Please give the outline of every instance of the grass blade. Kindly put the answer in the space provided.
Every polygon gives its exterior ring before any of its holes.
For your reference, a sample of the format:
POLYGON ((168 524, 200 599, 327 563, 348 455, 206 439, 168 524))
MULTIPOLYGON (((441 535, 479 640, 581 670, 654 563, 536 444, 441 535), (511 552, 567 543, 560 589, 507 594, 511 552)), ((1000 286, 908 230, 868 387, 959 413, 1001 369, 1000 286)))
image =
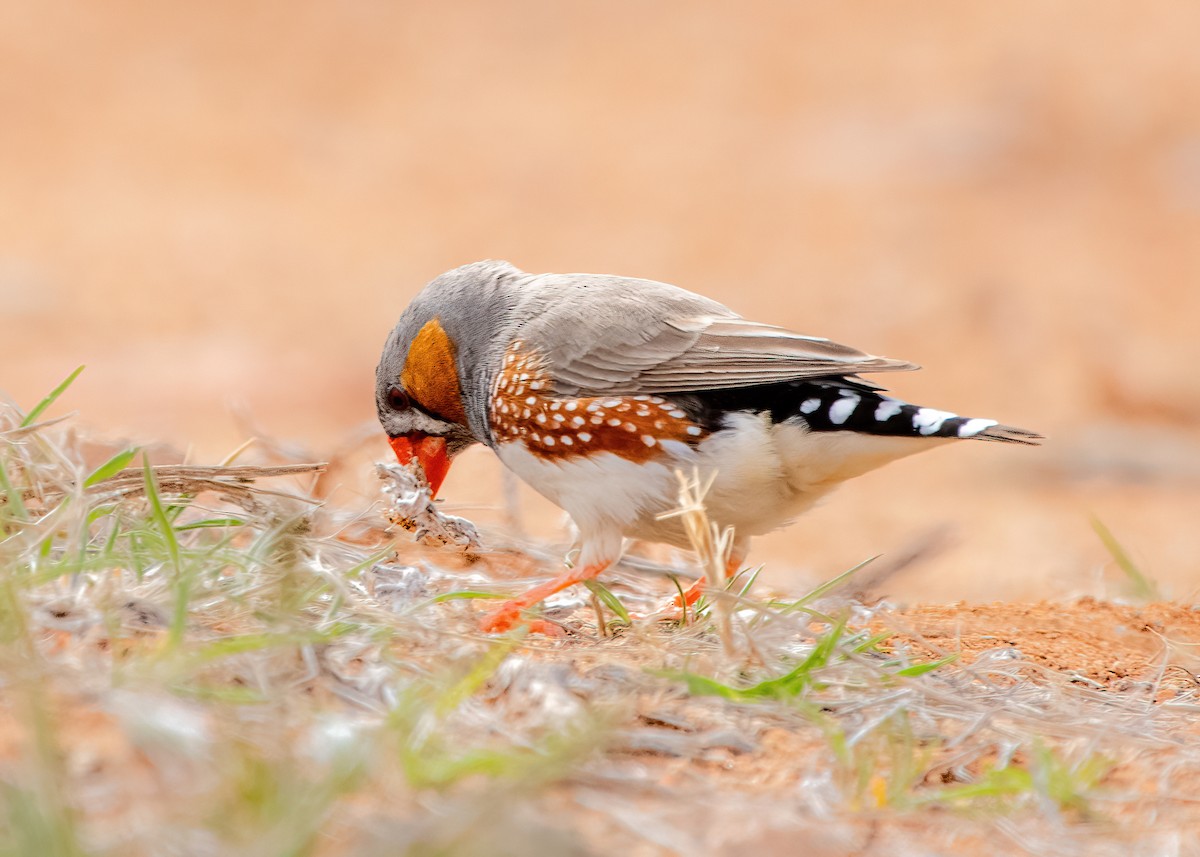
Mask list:
POLYGON ((183 570, 179 544, 174 526, 163 505, 152 467, 147 456, 143 452, 143 460, 145 484, 145 493, 151 508, 151 518, 160 531, 165 543, 174 574, 175 589, 173 611, 168 634, 169 645, 175 647, 182 643, 187 617, 190 587, 183 570))
POLYGON ((629 613, 619 599, 605 586, 596 579, 584 580, 585 585, 625 624, 632 624, 629 613))
POLYGON ((1161 600, 1161 593, 1156 583, 1139 569, 1127 552, 1107 527, 1095 516, 1091 516, 1091 525, 1112 558, 1127 578, 1134 597, 1145 600, 1161 600))
POLYGON ((19 522, 29 522, 28 512, 23 500, 22 491, 13 486, 4 463, 0 460, 0 488, 4 491, 6 498, 6 504, 13 510, 14 516, 19 522))
POLYGON ((799 609, 835 589, 863 568, 878 559, 880 554, 867 559, 842 573, 821 584, 790 605, 789 610, 799 609))
POLYGON ((685 627, 689 624, 688 617, 688 604, 685 591, 678 577, 672 574, 670 579, 676 588, 678 593, 678 601, 681 610, 680 621, 680 625, 685 627))
POLYGON ((246 525, 246 521, 236 518, 229 517, 227 518, 219 518, 207 519, 186 524, 174 526, 174 528, 177 532, 207 528, 237 527, 246 525))
POLYGON ((85 365, 79 365, 72 373, 33 408, 20 424, 22 428, 26 427, 34 423, 40 415, 62 395, 84 369, 85 365))
POLYGON ((945 665, 953 662, 957 660, 959 655, 955 653, 933 661, 918 663, 897 671, 895 675, 906 677, 913 677, 925 674, 945 665))
POLYGON ((86 489, 110 478, 126 467, 131 460, 136 456, 139 448, 133 447, 118 453, 101 465, 86 478, 83 484, 86 489))
POLYGON ((507 595, 499 593, 465 590, 442 593, 430 599, 431 603, 442 603, 457 600, 484 599, 508 599, 507 595))

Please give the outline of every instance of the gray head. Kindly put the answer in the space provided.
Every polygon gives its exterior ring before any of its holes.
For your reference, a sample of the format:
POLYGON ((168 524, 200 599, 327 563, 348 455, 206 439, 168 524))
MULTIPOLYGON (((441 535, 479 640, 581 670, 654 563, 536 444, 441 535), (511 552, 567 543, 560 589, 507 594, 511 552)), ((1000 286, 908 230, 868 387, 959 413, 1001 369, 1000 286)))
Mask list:
POLYGON ((491 442, 487 424, 487 393, 494 368, 499 362, 521 291, 519 282, 527 275, 505 261, 486 261, 465 265, 442 274, 429 283, 408 306, 388 338, 377 371, 376 397, 379 419, 401 461, 405 463, 415 454, 424 463, 431 485, 435 485, 435 470, 444 475, 449 459, 474 442, 491 442))

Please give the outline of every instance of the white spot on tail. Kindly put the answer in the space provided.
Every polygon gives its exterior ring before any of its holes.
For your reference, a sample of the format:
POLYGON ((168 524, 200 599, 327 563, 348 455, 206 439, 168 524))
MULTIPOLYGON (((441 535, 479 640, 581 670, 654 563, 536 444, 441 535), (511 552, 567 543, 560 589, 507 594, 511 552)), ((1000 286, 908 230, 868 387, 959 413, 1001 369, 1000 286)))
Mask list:
POLYGON ((800 407, 800 411, 805 414, 811 414, 819 408, 821 403, 818 398, 811 398, 805 400, 800 407))
POLYGON ((939 431, 946 420, 956 418, 957 414, 930 408, 919 408, 913 419, 913 426, 923 435, 932 435, 939 431))
POLYGON ((841 425, 847 421, 861 400, 859 396, 852 393, 847 394, 843 391, 843 397, 834 403, 829 409, 829 418, 832 423, 841 425))
POLYGON ((997 425, 997 421, 988 419, 975 418, 967 421, 958 429, 958 436, 963 438, 975 436, 990 427, 997 425))
POLYGON ((874 417, 876 421, 883 422, 900 413, 905 403, 895 399, 883 397, 875 412, 874 417))

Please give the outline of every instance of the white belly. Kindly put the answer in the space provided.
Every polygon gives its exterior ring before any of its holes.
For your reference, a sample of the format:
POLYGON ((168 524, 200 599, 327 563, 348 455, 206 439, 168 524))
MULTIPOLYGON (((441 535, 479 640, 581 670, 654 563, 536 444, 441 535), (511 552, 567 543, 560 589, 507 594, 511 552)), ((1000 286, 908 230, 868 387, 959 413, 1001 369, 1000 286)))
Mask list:
POLYGON ((938 438, 887 437, 848 432, 809 432, 800 422, 772 425, 767 415, 743 413, 729 415, 720 429, 694 448, 671 442, 663 444, 664 455, 651 462, 637 464, 610 453, 567 459, 544 459, 529 453, 520 442, 498 444, 497 453, 503 462, 534 488, 570 514, 579 528, 585 551, 580 560, 583 564, 619 557, 623 535, 689 547, 677 518, 660 521, 656 516, 679 507, 677 470, 707 478, 717 472, 705 502, 710 519, 721 526, 732 526, 739 537, 746 538, 774 530, 794 519, 842 481, 945 441, 938 438))
POLYGON ((710 517, 724 526, 733 526, 738 534, 746 537, 766 533, 789 523, 842 482, 900 458, 934 447, 949 439, 918 437, 889 437, 848 431, 812 432, 798 420, 773 425, 767 416, 746 413, 729 415, 722 430, 713 434, 699 448, 700 472, 718 472, 706 503, 710 517))

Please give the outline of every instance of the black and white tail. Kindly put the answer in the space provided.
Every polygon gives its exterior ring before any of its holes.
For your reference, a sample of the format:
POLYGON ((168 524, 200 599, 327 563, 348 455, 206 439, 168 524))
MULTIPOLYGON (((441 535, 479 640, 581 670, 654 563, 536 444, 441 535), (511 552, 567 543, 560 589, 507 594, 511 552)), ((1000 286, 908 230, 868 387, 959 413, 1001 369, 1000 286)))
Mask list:
POLYGON ((909 404, 856 384, 838 380, 806 382, 794 385, 793 414, 773 413, 774 418, 800 416, 813 432, 850 431, 883 436, 977 439, 981 440, 1035 445, 1043 438, 1040 434, 1020 428, 999 424, 995 420, 966 417, 936 409, 909 404))

